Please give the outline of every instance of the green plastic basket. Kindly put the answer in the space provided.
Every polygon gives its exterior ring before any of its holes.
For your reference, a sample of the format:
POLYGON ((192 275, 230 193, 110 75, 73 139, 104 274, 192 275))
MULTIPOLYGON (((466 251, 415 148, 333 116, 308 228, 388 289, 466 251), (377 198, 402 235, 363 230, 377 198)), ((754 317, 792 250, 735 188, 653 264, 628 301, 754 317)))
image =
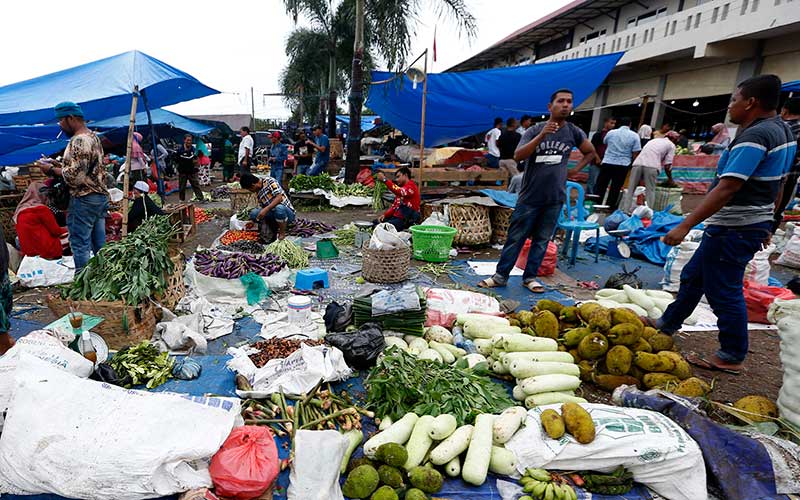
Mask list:
POLYGON ((455 228, 446 226, 426 225, 420 225, 409 228, 412 234, 413 250, 413 257, 416 259, 431 262, 445 262, 449 260, 449 255, 453 240, 457 232, 455 228))

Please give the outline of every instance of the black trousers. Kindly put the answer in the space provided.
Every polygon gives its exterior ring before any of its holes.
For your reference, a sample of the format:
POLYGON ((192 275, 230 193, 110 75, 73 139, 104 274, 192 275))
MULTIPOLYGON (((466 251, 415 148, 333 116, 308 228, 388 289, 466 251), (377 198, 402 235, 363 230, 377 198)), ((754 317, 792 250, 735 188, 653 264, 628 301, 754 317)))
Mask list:
POLYGON ((619 200, 621 188, 623 187, 625 180, 630 169, 630 165, 625 166, 604 163, 600 165, 600 171, 595 186, 594 193, 598 195, 602 198, 610 184, 610 190, 606 204, 612 209, 616 209, 619 200))

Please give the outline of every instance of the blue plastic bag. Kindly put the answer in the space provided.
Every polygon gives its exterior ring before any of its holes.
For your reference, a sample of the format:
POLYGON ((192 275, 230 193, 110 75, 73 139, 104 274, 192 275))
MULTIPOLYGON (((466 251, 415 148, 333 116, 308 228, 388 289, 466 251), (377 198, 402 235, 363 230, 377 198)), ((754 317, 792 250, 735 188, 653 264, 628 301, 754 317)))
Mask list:
POLYGON ((631 232, 635 231, 637 229, 644 227, 641 218, 637 215, 633 215, 625 221, 618 225, 618 230, 627 230, 631 232))
POLYGON ((603 225, 604 228, 607 232, 617 230, 621 224, 630 218, 625 213, 618 209, 606 218, 603 225))

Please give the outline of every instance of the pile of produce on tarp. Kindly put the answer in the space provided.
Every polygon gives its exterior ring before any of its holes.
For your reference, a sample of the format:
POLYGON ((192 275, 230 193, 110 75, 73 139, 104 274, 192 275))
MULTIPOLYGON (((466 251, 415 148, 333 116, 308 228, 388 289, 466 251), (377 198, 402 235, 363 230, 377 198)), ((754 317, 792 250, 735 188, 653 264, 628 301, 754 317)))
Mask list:
POLYGON ((373 315, 373 296, 361 297, 356 297, 353 302, 354 324, 358 327, 366 323, 371 322, 379 324, 383 330, 388 330, 403 334, 422 336, 424 332, 424 325, 426 317, 426 301, 425 294, 417 287, 417 293, 419 296, 419 309, 402 310, 386 314, 373 315))
POLYGON ((217 278, 236 279, 250 273, 254 273, 260 276, 269 276, 279 271, 287 264, 277 256, 272 254, 255 255, 250 253, 221 251, 216 249, 201 249, 195 254, 194 263, 195 269, 202 274, 217 278))

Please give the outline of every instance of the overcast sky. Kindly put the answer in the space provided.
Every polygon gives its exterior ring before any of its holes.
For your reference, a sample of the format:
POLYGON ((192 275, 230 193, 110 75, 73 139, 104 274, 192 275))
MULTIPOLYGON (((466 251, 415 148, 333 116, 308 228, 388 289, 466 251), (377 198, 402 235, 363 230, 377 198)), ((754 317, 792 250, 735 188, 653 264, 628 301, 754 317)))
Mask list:
MULTIPOLYGON (((3 37, 6 46, 0 53, 0 86, 31 78, 134 49, 142 51, 190 74, 223 94, 176 105, 169 109, 184 114, 250 113, 250 86, 254 87, 256 116, 282 119, 290 114, 279 97, 260 97, 266 93, 279 92, 278 77, 286 62, 284 43, 295 24, 285 12, 283 0, 241 0, 234 2, 222 2, 218 0, 141 0, 134 2, 87 0, 67 1, 43 0, 39 1, 3 2, 3 37)), ((466 0, 478 21, 478 35, 471 43, 459 36, 455 27, 446 20, 437 20, 433 10, 423 12, 411 52, 411 60, 432 44, 436 24, 438 61, 432 67, 434 72, 442 71, 500 40, 515 30, 566 4, 569 0, 466 0)), ((437 0, 423 0, 423 5, 437 0)), ((70 97, 66 88, 64 99, 70 97)))

